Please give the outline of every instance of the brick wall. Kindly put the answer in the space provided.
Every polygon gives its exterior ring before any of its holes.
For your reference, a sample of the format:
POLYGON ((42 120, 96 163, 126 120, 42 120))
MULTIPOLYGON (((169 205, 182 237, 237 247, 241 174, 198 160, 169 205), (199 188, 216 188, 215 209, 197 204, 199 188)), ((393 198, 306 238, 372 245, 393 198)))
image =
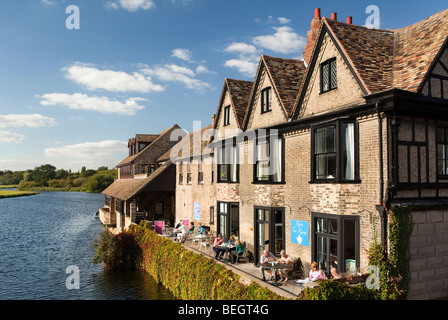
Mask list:
POLYGON ((419 211, 413 212, 414 229, 410 241, 410 246, 411 260, 410 264, 411 276, 408 299, 429 299, 444 298, 448 297, 448 210, 442 211, 419 211))

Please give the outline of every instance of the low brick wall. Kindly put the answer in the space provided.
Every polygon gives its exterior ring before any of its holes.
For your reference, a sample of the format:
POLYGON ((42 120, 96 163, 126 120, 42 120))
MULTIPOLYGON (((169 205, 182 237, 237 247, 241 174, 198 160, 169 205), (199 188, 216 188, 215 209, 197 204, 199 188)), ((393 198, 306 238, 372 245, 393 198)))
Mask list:
POLYGON ((417 211, 413 212, 414 229, 410 241, 410 247, 411 259, 410 263, 411 277, 408 298, 410 300, 424 300, 448 297, 448 210, 442 211, 417 211))

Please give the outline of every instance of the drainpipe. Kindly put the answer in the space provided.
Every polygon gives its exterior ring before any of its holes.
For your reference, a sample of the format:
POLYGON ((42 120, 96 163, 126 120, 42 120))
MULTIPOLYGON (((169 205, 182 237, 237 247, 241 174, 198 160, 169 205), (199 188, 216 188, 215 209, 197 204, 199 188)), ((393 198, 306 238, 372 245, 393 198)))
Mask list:
POLYGON ((380 220, 381 224, 381 243, 386 246, 387 236, 387 211, 384 205, 384 186, 383 163, 383 128, 381 114, 381 107, 380 102, 376 102, 375 105, 377 111, 378 117, 379 154, 379 203, 376 208, 381 218, 380 220))

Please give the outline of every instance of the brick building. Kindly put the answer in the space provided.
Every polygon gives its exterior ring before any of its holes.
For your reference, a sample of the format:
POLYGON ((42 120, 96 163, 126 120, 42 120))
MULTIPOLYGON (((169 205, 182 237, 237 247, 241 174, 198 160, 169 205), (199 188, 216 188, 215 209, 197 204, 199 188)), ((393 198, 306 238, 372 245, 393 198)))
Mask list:
POLYGON ((277 255, 284 248, 292 257, 300 257, 305 266, 315 260, 327 273, 336 260, 338 272, 344 272, 348 266, 365 270, 369 261, 365 251, 374 241, 387 242, 387 211, 398 206, 412 206, 415 226, 411 241, 411 271, 410 298, 436 298, 448 295, 448 122, 448 51, 447 47, 448 9, 410 26, 395 30, 380 30, 354 25, 349 17, 346 23, 338 21, 335 14, 330 18, 321 17, 320 10, 316 9, 304 54, 305 61, 262 56, 253 83, 226 79, 212 126, 214 130, 207 155, 215 160, 209 168, 199 161, 204 174, 202 183, 194 182, 199 164, 177 165, 176 198, 176 217, 195 220, 195 211, 201 223, 210 224, 213 230, 224 235, 236 234, 253 253, 256 261, 265 247, 277 255))
POLYGON ((177 124, 158 134, 150 135, 137 134, 135 138, 129 139, 129 155, 117 165, 118 171, 118 179, 102 192, 105 196, 105 206, 99 209, 100 221, 109 227, 121 231, 129 227, 130 223, 138 223, 143 219, 154 221, 161 220, 173 224, 175 215, 175 182, 176 168, 167 155, 170 149, 187 134, 177 124))

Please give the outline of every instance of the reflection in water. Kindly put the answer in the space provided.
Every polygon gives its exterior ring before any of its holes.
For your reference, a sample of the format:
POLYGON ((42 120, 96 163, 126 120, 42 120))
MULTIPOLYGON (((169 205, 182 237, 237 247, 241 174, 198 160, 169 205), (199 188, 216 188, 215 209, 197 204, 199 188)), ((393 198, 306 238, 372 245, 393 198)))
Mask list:
POLYGON ((174 298, 171 292, 155 281, 148 273, 141 271, 119 271, 103 270, 103 272, 92 276, 92 286, 100 290, 101 291, 99 295, 101 299, 114 300, 125 300, 136 299, 136 298, 144 300, 173 300, 174 298))
POLYGON ((104 300, 108 299, 123 300, 131 299, 172 300, 173 296, 146 273, 138 271, 129 272, 107 271, 100 265, 91 263, 94 253, 90 246, 104 229, 100 221, 92 216, 104 202, 104 195, 99 194, 56 192, 43 192, 37 196, 4 199, 0 199, 0 300, 93 300, 104 300), (66 272, 66 268, 73 265, 79 268, 80 289, 67 290, 66 281, 69 276, 66 272))

